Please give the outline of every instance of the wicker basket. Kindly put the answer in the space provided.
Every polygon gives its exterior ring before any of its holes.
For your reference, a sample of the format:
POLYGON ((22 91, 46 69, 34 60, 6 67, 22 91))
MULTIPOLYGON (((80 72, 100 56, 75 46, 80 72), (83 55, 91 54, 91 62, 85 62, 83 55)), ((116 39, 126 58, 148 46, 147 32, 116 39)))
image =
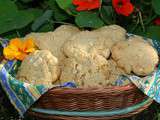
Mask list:
POLYGON ((51 89, 38 100, 28 112, 31 115, 40 118, 38 119, 59 120, 106 120, 122 118, 131 116, 140 112, 147 108, 152 102, 152 100, 147 98, 145 95, 132 84, 126 86, 120 87, 119 86, 111 87, 104 89, 91 89, 61 88, 51 89))

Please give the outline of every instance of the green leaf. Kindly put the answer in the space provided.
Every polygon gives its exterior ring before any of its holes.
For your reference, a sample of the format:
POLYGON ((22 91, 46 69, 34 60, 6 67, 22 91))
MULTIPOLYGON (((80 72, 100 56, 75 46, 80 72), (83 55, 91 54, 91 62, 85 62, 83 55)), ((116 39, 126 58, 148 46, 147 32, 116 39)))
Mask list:
POLYGON ((53 15, 55 19, 55 20, 59 21, 63 21, 70 18, 69 17, 69 16, 66 12, 59 8, 55 0, 50 0, 47 2, 49 6, 53 11, 53 15))
POLYGON ((7 33, 0 35, 4 38, 10 39, 14 38, 19 37, 16 32, 17 31, 10 31, 12 32, 7 32, 7 33))
POLYGON ((152 5, 156 13, 156 14, 160 15, 160 0, 152 0, 152 5))
POLYGON ((34 1, 32 0, 19 0, 25 3, 28 3, 34 1))
POLYGON ((100 12, 102 13, 100 13, 103 20, 106 24, 113 24, 114 23, 113 18, 114 11, 113 10, 112 6, 102 6, 101 11, 100 12))
POLYGON ((11 12, 17 11, 17 7, 13 1, 9 0, 0 0, 0 15, 8 12, 13 11, 11 12))
POLYGON ((97 13, 89 12, 80 12, 76 17, 75 21, 78 26, 81 27, 98 28, 101 27, 105 24, 103 22, 99 17, 97 13))
POLYGON ((26 26, 33 21, 33 17, 34 19, 33 15, 25 11, 15 11, 11 12, 8 12, 4 14, 1 14, 0 17, 0 27, 1 25, 0 30, 0 34, 13 30, 18 29, 20 29, 26 26))
POLYGON ((36 19, 42 15, 43 14, 43 10, 42 9, 32 8, 30 9, 27 10, 27 11, 32 14, 33 14, 34 18, 35 19, 36 19))
POLYGON ((31 27, 33 31, 34 31, 38 30, 41 26, 48 22, 52 16, 52 12, 53 14, 52 10, 46 10, 43 15, 36 19, 34 23, 33 23, 31 27))
POLYGON ((72 4, 73 5, 70 5, 66 12, 70 15, 75 16, 79 13, 76 9, 76 6, 72 4))
POLYGON ((68 9, 71 4, 72 6, 72 0, 56 0, 57 3, 61 9, 67 10, 68 9))
POLYGON ((51 25, 49 22, 45 24, 38 29, 38 32, 46 32, 53 31, 54 27, 54 25, 51 25))
POLYGON ((146 34, 148 38, 149 37, 153 39, 158 40, 160 41, 160 26, 152 26, 148 27, 146 34))

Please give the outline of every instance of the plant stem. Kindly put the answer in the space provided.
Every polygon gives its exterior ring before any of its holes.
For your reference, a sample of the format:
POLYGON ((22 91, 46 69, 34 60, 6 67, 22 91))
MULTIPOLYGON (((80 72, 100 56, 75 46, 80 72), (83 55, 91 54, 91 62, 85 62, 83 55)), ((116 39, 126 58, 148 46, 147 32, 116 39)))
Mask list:
POLYGON ((154 15, 143 24, 146 25, 147 25, 151 23, 157 16, 156 14, 154 15))
POLYGON ((140 21, 138 17, 135 27, 132 28, 131 33, 133 33, 137 27, 140 21))
POLYGON ((55 23, 67 25, 73 25, 73 24, 65 22, 56 21, 50 20, 50 23, 55 23))
POLYGON ((18 33, 20 32, 16 30, 16 33, 19 38, 21 37, 20 33, 18 33))
POLYGON ((145 32, 145 27, 143 21, 142 14, 140 10, 138 12, 139 16, 140 20, 139 18, 140 22, 140 23, 142 27, 143 32, 145 32))
POLYGON ((142 3, 146 5, 151 5, 152 2, 150 1, 148 2, 144 0, 141 0, 142 3))

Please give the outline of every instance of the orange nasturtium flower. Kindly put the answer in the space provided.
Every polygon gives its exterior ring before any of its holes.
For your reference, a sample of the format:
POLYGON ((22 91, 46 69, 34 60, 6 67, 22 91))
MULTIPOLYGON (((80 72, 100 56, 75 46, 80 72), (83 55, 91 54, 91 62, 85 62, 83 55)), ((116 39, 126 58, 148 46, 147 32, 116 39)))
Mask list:
POLYGON ((124 16, 128 16, 134 11, 134 7, 133 4, 129 1, 131 0, 112 0, 112 3, 114 8, 117 13, 122 15, 124 16))
POLYGON ((72 3, 77 6, 79 6, 75 9, 78 11, 83 11, 95 9, 100 8, 101 4, 101 1, 99 0, 73 0, 73 2, 72 3))
POLYGON ((23 41, 21 39, 17 38, 13 39, 12 39, 7 47, 4 48, 3 53, 6 59, 11 60, 15 59, 20 60, 22 61, 28 54, 34 52, 36 49, 35 45, 33 41, 33 39, 27 39, 23 41))

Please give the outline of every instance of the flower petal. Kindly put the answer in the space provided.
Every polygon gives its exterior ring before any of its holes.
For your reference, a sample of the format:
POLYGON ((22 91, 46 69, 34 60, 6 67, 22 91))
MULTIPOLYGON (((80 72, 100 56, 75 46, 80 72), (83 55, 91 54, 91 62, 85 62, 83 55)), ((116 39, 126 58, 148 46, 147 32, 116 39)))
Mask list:
POLYGON ((9 44, 10 45, 12 45, 18 48, 22 47, 22 41, 18 38, 14 38, 16 39, 12 39, 9 44))
POLYGON ((75 5, 78 5, 83 3, 83 1, 79 0, 74 0, 71 2, 75 5))
POLYGON ((118 7, 119 1, 120 0, 112 0, 112 3, 114 8, 118 7))
POLYGON ((27 55, 26 53, 22 52, 18 52, 18 54, 14 57, 18 60, 22 60, 21 61, 25 59, 27 55))
POLYGON ((73 4, 79 6, 75 9, 78 11, 82 11, 95 9, 99 8, 101 3, 100 0, 73 0, 72 2, 73 4))
POLYGON ((15 59, 15 57, 18 53, 18 48, 16 46, 12 45, 9 45, 3 49, 3 54, 6 59, 11 60, 15 59))
POLYGON ((35 45, 33 39, 28 39, 24 41, 22 49, 23 52, 30 53, 35 51, 35 45))
POLYGON ((134 9, 133 5, 130 3, 126 3, 121 9, 121 14, 125 16, 129 16, 133 11, 134 9))
POLYGON ((153 21, 155 25, 160 25, 160 17, 158 18, 157 18, 153 21))
POLYGON ((35 49, 37 48, 29 48, 25 51, 23 52, 27 53, 31 53, 37 50, 35 49))
POLYGON ((130 3, 130 0, 121 0, 123 4, 128 3, 130 3))
POLYGON ((112 0, 112 3, 114 8, 117 13, 125 16, 129 16, 134 10, 134 6, 133 5, 130 1, 131 0, 112 0), (119 5, 120 3, 121 5, 122 6, 119 5))

